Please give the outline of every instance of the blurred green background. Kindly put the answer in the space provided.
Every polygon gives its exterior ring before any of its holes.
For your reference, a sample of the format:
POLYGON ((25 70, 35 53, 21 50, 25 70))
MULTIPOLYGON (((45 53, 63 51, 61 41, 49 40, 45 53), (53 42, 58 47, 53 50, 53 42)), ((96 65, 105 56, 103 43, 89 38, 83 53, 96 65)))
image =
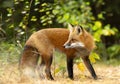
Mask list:
POLYGON ((108 64, 119 64, 120 56, 120 0, 70 0, 0 0, 0 61, 3 62, 3 61, 10 62, 17 62, 24 45, 25 42, 32 33, 43 28, 56 27, 62 27, 67 28, 67 23, 70 23, 74 25, 78 24, 81 25, 93 35, 96 42, 97 47, 95 51, 100 57, 102 61, 108 64))

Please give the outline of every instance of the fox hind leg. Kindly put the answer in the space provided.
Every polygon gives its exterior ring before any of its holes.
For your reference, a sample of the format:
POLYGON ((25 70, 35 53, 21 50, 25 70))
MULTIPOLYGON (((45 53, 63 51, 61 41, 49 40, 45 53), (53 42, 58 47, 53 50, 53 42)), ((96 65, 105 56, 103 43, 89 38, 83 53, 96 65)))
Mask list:
POLYGON ((45 62, 42 56, 41 57, 41 62, 37 69, 39 77, 42 79, 45 79, 44 72, 43 72, 45 64, 45 62))
POLYGON ((54 78, 52 76, 51 71, 51 67, 53 56, 51 55, 52 56, 47 56, 47 59, 45 61, 46 66, 45 71, 47 78, 48 79, 54 80, 54 78))

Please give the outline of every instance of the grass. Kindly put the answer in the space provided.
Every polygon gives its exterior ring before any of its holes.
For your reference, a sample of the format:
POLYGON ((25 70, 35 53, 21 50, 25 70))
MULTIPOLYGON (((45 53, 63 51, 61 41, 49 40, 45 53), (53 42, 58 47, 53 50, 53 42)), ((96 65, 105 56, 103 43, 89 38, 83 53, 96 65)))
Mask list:
MULTIPOLYGON (((71 80, 67 77, 67 75, 66 71, 64 75, 60 74, 62 73, 57 74, 54 76, 55 80, 53 81, 52 81, 45 79, 42 80, 38 78, 30 78, 23 81, 23 80, 21 81, 20 75, 18 67, 18 63, 10 64, 4 64, 0 63, 1 70, 0 73, 0 84, 22 84, 20 83, 25 84, 78 84, 80 83, 85 84, 89 83, 87 84, 115 84, 113 83, 118 84, 120 83, 120 66, 109 66, 97 64, 95 65, 94 66, 95 69, 99 79, 97 80, 93 80, 88 71, 88 70, 83 71, 85 72, 80 72, 77 68, 75 64, 74 67, 74 79, 73 81, 71 80)), ((53 69, 52 70, 53 72, 53 69)))

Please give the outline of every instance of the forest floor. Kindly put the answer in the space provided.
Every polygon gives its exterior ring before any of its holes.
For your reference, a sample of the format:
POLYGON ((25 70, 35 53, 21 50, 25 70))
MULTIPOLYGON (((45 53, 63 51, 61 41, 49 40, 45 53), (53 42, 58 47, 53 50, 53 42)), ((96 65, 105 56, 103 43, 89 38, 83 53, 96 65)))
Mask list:
POLYGON ((120 84, 120 65, 118 66, 103 65, 97 64, 94 65, 94 68, 98 76, 98 80, 96 80, 92 79, 92 78, 89 73, 88 70, 86 70, 83 72, 82 72, 75 67, 77 66, 74 66, 74 80, 71 80, 67 78, 67 74, 66 72, 63 76, 62 73, 59 73, 54 76, 54 79, 56 80, 52 81, 45 79, 41 80, 38 78, 33 78, 23 81, 21 81, 20 74, 18 68, 18 64, 1 64, 0 67, 0 84, 120 84))

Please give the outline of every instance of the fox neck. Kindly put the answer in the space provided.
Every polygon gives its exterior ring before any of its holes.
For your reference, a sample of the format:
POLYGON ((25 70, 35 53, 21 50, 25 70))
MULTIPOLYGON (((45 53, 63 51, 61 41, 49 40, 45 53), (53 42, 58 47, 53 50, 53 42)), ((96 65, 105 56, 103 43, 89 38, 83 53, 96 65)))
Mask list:
POLYGON ((87 48, 83 47, 81 48, 75 48, 77 52, 77 55, 82 56, 89 56, 89 55, 91 51, 90 52, 87 48))

